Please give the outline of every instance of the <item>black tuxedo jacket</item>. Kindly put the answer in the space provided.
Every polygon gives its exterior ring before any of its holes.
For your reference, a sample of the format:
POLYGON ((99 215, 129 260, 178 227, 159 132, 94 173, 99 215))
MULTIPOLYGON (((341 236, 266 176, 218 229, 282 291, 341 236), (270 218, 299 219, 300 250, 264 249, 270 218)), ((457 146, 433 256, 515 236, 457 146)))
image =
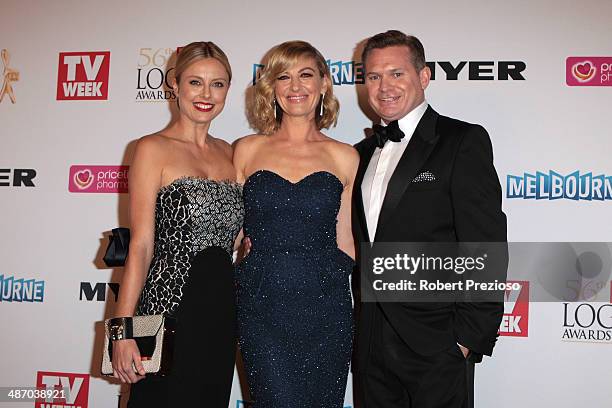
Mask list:
MULTIPOLYGON (((389 182, 381 210, 374 242, 506 242, 506 218, 501 209, 501 188, 493 163, 492 145, 484 127, 441 116, 428 106, 389 182), (413 178, 425 171, 433 173, 436 179, 432 182, 412 183, 413 178)), ((359 319, 356 352, 358 367, 364 367, 369 355, 374 315, 377 307, 381 307, 388 320, 407 345, 414 351, 425 356, 434 354, 450 347, 456 342, 479 354, 491 355, 503 313, 503 302, 479 303, 363 303, 359 305, 359 319)), ((370 137, 356 145, 361 158, 354 186, 353 209, 353 231, 358 247, 358 262, 360 244, 369 241, 361 189, 363 177, 376 146, 374 138, 370 137)))

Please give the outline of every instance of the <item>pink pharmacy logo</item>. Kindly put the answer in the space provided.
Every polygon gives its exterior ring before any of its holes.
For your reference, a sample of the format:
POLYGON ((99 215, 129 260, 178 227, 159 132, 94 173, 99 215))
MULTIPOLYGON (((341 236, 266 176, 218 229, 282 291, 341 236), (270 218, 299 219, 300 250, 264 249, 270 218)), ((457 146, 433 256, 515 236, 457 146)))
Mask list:
POLYGON ((568 57, 566 60, 566 84, 569 86, 612 86, 612 57, 568 57))
POLYGON ((69 191, 75 193, 128 193, 128 178, 129 166, 88 165, 74 165, 70 167, 69 178, 69 191))

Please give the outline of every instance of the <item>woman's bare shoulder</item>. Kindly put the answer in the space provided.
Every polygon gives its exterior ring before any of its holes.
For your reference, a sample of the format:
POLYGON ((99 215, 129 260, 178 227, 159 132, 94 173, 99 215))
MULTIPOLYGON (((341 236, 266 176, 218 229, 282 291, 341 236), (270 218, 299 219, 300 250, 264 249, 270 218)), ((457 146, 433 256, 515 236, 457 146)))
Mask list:
POLYGON ((267 140, 267 136, 259 134, 252 134, 240 138, 233 142, 232 146, 234 151, 234 156, 238 155, 239 156, 251 153, 260 146, 267 140))
POLYGON ((351 145, 347 143, 334 139, 330 137, 326 136, 326 144, 331 154, 334 156, 335 160, 348 165, 358 163, 359 161, 359 155, 356 149, 351 145))

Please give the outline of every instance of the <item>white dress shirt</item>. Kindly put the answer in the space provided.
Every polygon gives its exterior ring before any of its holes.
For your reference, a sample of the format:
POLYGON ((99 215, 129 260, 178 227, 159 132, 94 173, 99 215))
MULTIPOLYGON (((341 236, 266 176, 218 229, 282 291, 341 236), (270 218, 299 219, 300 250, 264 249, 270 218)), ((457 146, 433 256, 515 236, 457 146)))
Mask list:
POLYGON ((399 128, 404 132, 405 136, 400 142, 387 141, 383 148, 376 147, 371 158, 365 173, 361 186, 362 197, 370 242, 374 241, 379 217, 389 181, 411 138, 417 126, 428 106, 427 102, 424 101, 404 117, 398 120, 399 128))

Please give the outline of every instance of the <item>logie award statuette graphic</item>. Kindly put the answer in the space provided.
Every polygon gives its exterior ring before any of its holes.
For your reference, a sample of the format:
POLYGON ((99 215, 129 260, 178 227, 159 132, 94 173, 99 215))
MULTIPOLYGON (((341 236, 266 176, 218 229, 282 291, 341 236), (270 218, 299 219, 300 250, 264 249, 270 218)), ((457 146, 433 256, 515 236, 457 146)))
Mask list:
POLYGON ((16 102, 16 98, 12 87, 12 83, 19 80, 19 72, 9 67, 10 57, 8 50, 2 49, 0 56, 3 64, 2 85, 0 89, 0 101, 1 103, 7 93, 11 101, 14 105, 16 102))

